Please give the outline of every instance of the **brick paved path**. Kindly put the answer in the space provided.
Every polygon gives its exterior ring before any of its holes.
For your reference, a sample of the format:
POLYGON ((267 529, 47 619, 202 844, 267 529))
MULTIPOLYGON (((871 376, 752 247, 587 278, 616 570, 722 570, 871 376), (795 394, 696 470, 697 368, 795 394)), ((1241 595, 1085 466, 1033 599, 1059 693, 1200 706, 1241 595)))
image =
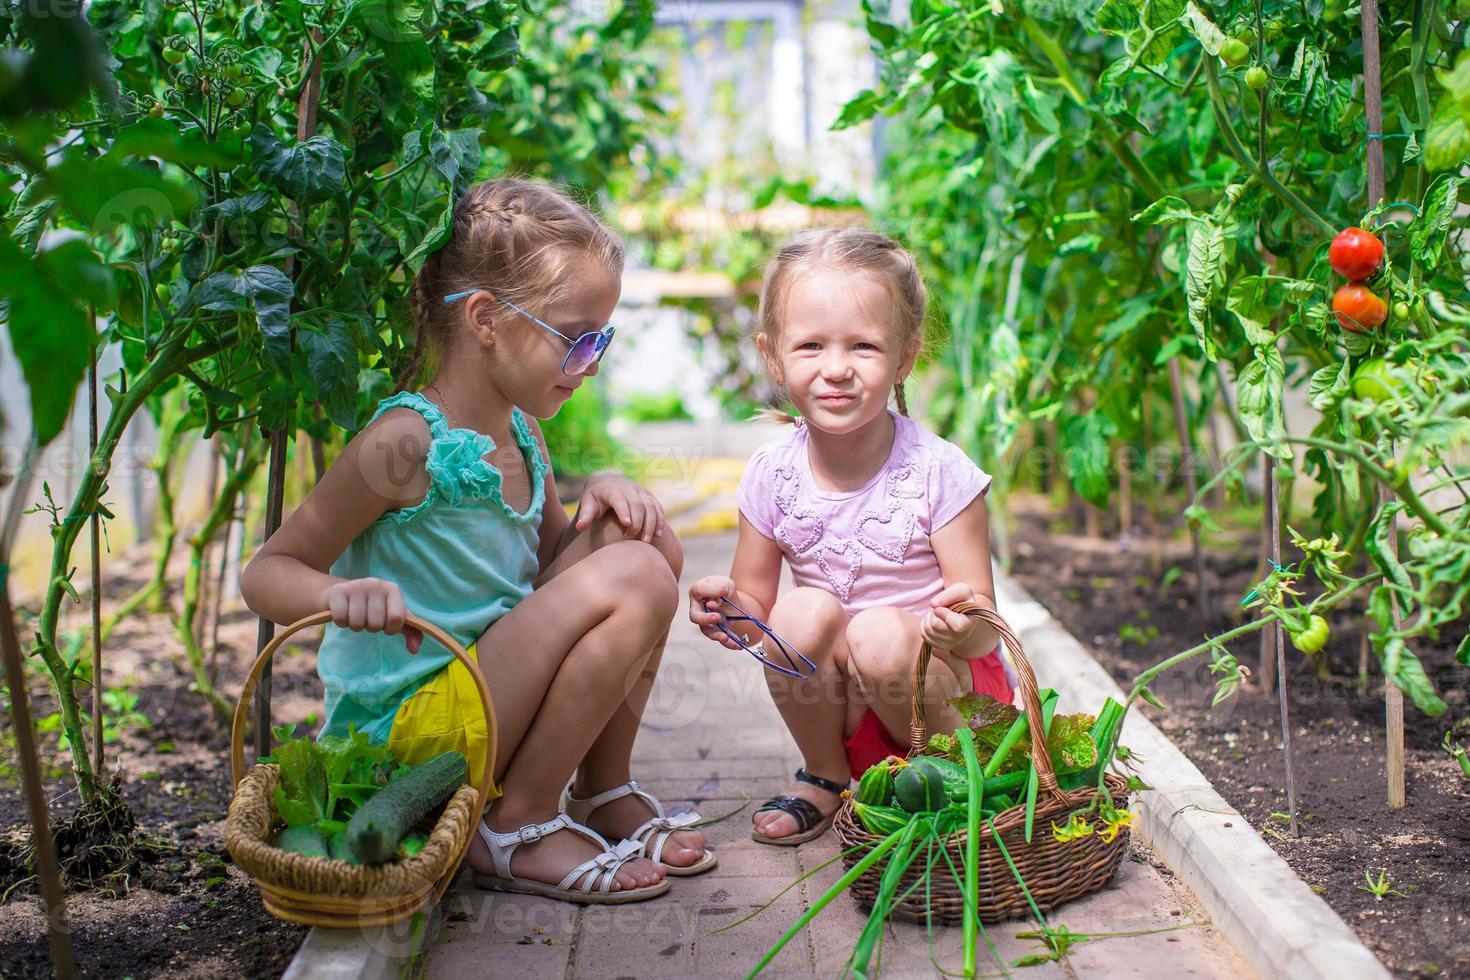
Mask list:
MULTIPOLYGON (((761 914, 726 932, 716 932, 765 904, 800 876, 838 855, 833 833, 795 849, 757 845, 749 837, 750 811, 783 788, 800 763, 757 668, 747 655, 730 653, 707 640, 682 616, 674 624, 663 669, 635 750, 633 777, 672 810, 693 804, 706 820, 747 804, 741 813, 704 829, 721 862, 707 875, 674 879, 671 891, 657 900, 625 906, 583 908, 546 899, 479 892, 464 875, 445 899, 425 961, 430 980, 485 976, 510 978, 743 977, 798 916, 842 874, 838 861, 786 893, 761 914)), ((1048 978, 1195 977, 1249 978, 1251 971, 1213 928, 1205 925, 1140 936, 1102 938, 1076 947, 1065 962, 1012 971, 1028 980, 1048 978)), ((1115 932, 1157 929, 1203 919, 1191 894, 1140 847, 1109 889, 1053 912, 1049 920, 1077 932, 1115 932)), ((705 458, 660 492, 686 545, 685 585, 704 574, 728 573, 734 542, 731 499, 740 461, 705 458)), ((866 917, 848 896, 840 896, 773 960, 766 977, 830 977, 839 974, 866 917)), ((924 927, 896 922, 885 939, 881 976, 898 978, 938 976, 924 927)), ((989 930, 1006 964, 1041 947, 1016 935, 1035 926, 1018 920, 989 930)), ((933 955, 945 972, 958 973, 962 961, 960 929, 935 929, 933 955)))

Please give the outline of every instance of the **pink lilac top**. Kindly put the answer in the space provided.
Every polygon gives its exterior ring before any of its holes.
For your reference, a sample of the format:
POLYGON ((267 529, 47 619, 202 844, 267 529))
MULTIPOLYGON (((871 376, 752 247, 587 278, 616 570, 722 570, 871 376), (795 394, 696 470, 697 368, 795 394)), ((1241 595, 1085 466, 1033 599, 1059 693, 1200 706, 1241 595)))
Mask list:
POLYGON ((890 410, 896 429, 890 457, 868 484, 852 492, 822 491, 812 476, 808 455, 808 426, 800 420, 788 436, 757 451, 748 463, 735 498, 741 512, 755 529, 776 542, 791 568, 794 585, 817 587, 836 595, 848 616, 870 607, 892 606, 923 616, 945 584, 929 536, 960 514, 976 497, 987 493, 992 479, 958 447, 922 429, 914 420, 890 410))

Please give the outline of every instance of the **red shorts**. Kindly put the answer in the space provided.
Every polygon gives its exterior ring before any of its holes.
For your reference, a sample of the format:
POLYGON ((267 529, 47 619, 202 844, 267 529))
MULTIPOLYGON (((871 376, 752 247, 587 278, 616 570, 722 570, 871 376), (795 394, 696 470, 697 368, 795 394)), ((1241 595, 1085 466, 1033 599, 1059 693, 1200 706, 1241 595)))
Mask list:
MULTIPOLYGON (((856 729, 844 742, 853 779, 860 779, 867 769, 888 756, 907 757, 909 745, 894 738, 873 709, 869 708, 856 729)), ((989 694, 1006 703, 1011 703, 1013 696, 1001 659, 996 650, 987 655, 969 660, 974 690, 978 693, 989 694)))

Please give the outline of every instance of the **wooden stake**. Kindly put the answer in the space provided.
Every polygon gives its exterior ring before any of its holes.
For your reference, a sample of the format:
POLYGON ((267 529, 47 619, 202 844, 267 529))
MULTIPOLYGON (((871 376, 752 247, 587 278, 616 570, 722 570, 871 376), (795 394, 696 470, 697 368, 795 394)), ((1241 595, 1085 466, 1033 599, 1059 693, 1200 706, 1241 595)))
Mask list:
MULTIPOLYGON (((1368 208, 1374 208, 1384 199, 1385 185, 1381 75, 1378 0, 1362 0, 1361 10, 1363 67, 1366 121, 1368 136, 1365 150, 1368 208)), ((1405 802, 1405 787, 1403 697, 1402 690, 1389 678, 1385 678, 1387 796, 1390 809, 1401 808, 1405 802)), ((1399 626, 1399 609, 1390 592, 1394 628, 1399 626)), ((1394 557, 1398 554, 1396 526, 1390 542, 1394 557)), ((1380 504, 1386 504, 1390 498, 1386 489, 1380 488, 1380 504)))
MULTIPOLYGON (((1269 559, 1279 560, 1279 554, 1273 548, 1273 542, 1279 541, 1279 525, 1272 525, 1269 515, 1274 512, 1274 497, 1275 477, 1272 457, 1262 453, 1262 478, 1266 504, 1267 523, 1260 538, 1260 557, 1257 568, 1257 582, 1269 574, 1269 559)), ((1262 631, 1259 652, 1258 676, 1262 691, 1267 694, 1275 693, 1277 685, 1277 662, 1275 652, 1275 635, 1278 623, 1262 631)))
MULTIPOLYGON (((1169 362, 1169 375, 1183 472, 1190 503, 1193 504, 1197 496, 1197 482, 1194 466, 1194 456, 1185 403, 1182 377, 1177 358, 1171 358, 1169 362)), ((1203 620, 1208 620, 1211 615, 1200 529, 1191 523, 1190 529, 1195 565, 1197 613, 1203 620)))
MULTIPOLYGON (((1277 681, 1276 688, 1279 709, 1290 831, 1293 837, 1299 836, 1299 828, 1288 701, 1289 685, 1286 669, 1284 643, 1285 639, 1281 623, 1276 620, 1269 629, 1274 639, 1274 664, 1277 681)), ((1271 539, 1271 558, 1278 566, 1281 562, 1279 488, 1274 460, 1266 455, 1268 476, 1269 519, 1271 539)))
MULTIPOLYGON (((100 517, 95 506, 89 519, 91 570, 91 603, 93 745, 94 770, 100 780, 104 772, 103 678, 102 673, 101 611, 102 591, 100 537, 100 517)), ((89 445, 88 466, 94 465, 98 444, 98 396, 96 343, 91 346, 88 374, 89 410, 89 445)), ((95 330, 95 312, 89 307, 92 324, 95 330)))
MULTIPOLYGON (((266 521, 263 540, 267 540, 279 528, 282 516, 287 445, 287 431, 282 428, 269 432, 270 452, 266 521)), ((316 134, 321 82, 321 58, 313 56, 312 44, 304 43, 303 66, 309 70, 309 77, 299 96, 297 135, 298 141, 304 142, 316 134)), ((267 756, 271 750, 271 665, 268 661, 263 669, 257 689, 255 703, 257 756, 267 756)), ((275 624, 262 616, 259 622, 257 640, 257 657, 274 637, 275 624)), ((320 31, 312 29, 315 44, 321 44, 323 40, 320 31)), ((294 265, 292 259, 287 257, 288 270, 294 265)), ((293 204, 293 221, 299 217, 293 204)))
POLYGON ((63 980, 72 980, 77 974, 70 944, 63 885, 50 828, 44 786, 29 705, 23 664, 8 587, 10 547, 24 501, 29 497, 36 449, 32 440, 17 475, 5 523, 0 529, 0 654, 3 658, 10 697, 11 716, 31 825, 32 839, 43 901, 46 908, 49 943, 54 974, 63 980))

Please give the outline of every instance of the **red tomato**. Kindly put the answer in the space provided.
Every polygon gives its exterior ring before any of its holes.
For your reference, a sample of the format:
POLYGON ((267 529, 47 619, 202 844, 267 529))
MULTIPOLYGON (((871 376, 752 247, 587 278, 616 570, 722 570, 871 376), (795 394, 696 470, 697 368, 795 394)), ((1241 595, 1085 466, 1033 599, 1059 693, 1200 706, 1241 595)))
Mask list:
POLYGON ((1337 274, 1349 280, 1360 280, 1369 278, 1381 267, 1384 256, 1384 246, 1380 239, 1370 231, 1357 227, 1350 227, 1338 233, 1332 242, 1329 251, 1330 264, 1337 274))
POLYGON ((1351 282, 1338 289, 1333 300, 1333 308, 1342 327, 1353 332, 1367 332, 1382 324, 1387 317, 1388 307, 1385 301, 1359 282, 1351 282))

